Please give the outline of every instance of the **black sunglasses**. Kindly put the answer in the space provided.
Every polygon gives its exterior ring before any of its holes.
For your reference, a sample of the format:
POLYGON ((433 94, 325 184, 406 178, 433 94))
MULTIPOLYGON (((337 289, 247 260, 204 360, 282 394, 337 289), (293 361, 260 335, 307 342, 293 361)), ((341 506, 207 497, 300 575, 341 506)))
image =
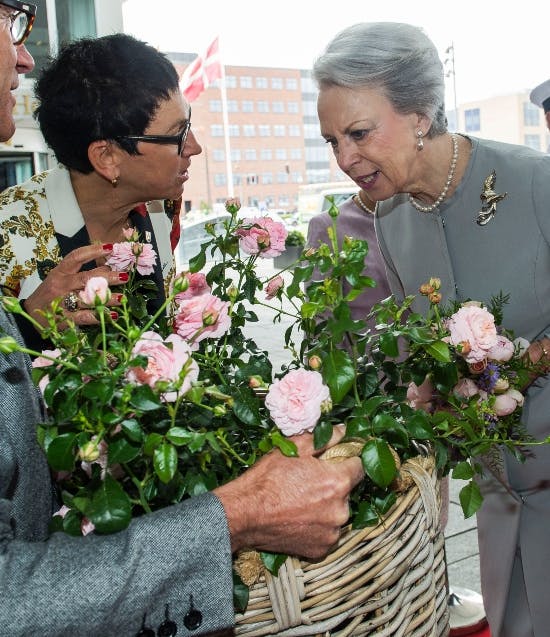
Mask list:
POLYGON ((36 15, 37 6, 31 3, 21 2, 17 0, 1 0, 0 5, 14 9, 16 12, 8 16, 11 22, 10 29, 12 41, 13 45, 20 45, 26 40, 31 31, 36 15))
POLYGON ((177 135, 128 135, 115 138, 116 141, 123 140, 138 141, 161 144, 176 144, 178 148, 178 155, 181 155, 186 143, 191 126, 191 109, 189 112, 189 117, 185 122, 182 131, 177 135))

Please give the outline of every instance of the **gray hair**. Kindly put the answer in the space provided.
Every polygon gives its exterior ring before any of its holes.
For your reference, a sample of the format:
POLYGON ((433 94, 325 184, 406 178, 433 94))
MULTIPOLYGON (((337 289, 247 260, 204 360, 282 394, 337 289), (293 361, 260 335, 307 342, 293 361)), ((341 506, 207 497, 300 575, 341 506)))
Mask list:
POLYGON ((320 88, 334 86, 349 88, 372 88, 382 91, 397 112, 404 115, 418 113, 432 119, 432 124, 426 136, 431 137, 447 132, 444 99, 445 91, 443 67, 434 44, 420 28, 408 24, 391 22, 357 23, 338 33, 315 62, 313 68, 313 76, 320 88))

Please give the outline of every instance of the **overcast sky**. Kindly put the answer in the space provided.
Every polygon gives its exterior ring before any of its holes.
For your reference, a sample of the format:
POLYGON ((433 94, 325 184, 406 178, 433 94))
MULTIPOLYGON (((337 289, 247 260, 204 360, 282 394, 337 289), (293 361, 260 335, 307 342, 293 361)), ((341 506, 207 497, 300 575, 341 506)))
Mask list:
MULTIPOLYGON (((164 51, 173 51, 202 53, 215 37, 219 35, 222 63, 229 65, 311 68, 313 61, 337 31, 359 21, 403 21, 423 27, 438 49, 443 61, 446 48, 454 43, 457 100, 459 104, 478 99, 530 89, 550 77, 550 59, 544 47, 548 46, 550 31, 550 7, 546 2, 512 3, 508 0, 415 0, 384 0, 377 2, 365 0, 277 0, 273 2, 262 0, 126 0, 123 6, 125 31, 149 42, 164 51)), ((447 81, 447 108, 452 108, 454 99, 452 76, 447 81)))

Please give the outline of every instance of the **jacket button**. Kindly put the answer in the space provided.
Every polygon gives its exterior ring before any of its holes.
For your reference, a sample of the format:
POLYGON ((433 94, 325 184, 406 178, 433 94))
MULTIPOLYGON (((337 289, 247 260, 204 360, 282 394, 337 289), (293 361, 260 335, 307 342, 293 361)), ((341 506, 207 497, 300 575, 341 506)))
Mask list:
POLYGON ((157 637, 174 637, 177 633, 177 624, 173 621, 168 619, 164 621, 159 627, 157 633, 157 637))
POLYGON ((185 627, 189 630, 195 630, 201 626, 202 622, 202 613, 194 608, 192 608, 184 617, 184 623, 185 627))
POLYGON ((155 632, 153 629, 149 628, 142 628, 136 635, 136 637, 155 637, 155 632))

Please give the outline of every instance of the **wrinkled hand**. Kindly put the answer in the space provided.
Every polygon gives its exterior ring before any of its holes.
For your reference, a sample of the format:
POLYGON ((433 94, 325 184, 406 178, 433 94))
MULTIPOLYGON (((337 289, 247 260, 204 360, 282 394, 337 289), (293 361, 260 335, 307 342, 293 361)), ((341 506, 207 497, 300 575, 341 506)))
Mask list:
MULTIPOLYGON (((277 450, 268 454, 250 469, 236 479, 214 491, 224 507, 229 525, 232 551, 251 548, 300 556, 312 559, 322 558, 339 539, 341 526, 349 519, 348 496, 353 487, 359 483, 364 476, 360 458, 350 458, 336 464, 316 458, 324 450, 314 451, 311 433, 291 438, 298 446, 299 458, 287 458, 277 450)), ((327 447, 333 446, 342 438, 343 432, 336 428, 333 438, 327 447)))
MULTIPOLYGON (((110 249, 106 249, 101 245, 92 245, 79 248, 72 251, 54 268, 50 271, 45 279, 38 287, 24 302, 25 310, 42 325, 47 324, 44 318, 38 310, 44 310, 49 308, 53 300, 57 298, 63 298, 72 291, 78 294, 85 286, 87 281, 92 277, 101 276, 107 279, 110 287, 124 284, 119 273, 113 271, 105 265, 90 270, 80 271, 81 267, 87 262, 106 257, 110 254, 110 249)), ((77 324, 84 325, 93 325, 99 323, 94 310, 85 306, 79 298, 78 309, 74 312, 65 311, 66 315, 77 324)), ((114 295, 108 305, 120 305, 120 299, 119 295, 114 295)))

